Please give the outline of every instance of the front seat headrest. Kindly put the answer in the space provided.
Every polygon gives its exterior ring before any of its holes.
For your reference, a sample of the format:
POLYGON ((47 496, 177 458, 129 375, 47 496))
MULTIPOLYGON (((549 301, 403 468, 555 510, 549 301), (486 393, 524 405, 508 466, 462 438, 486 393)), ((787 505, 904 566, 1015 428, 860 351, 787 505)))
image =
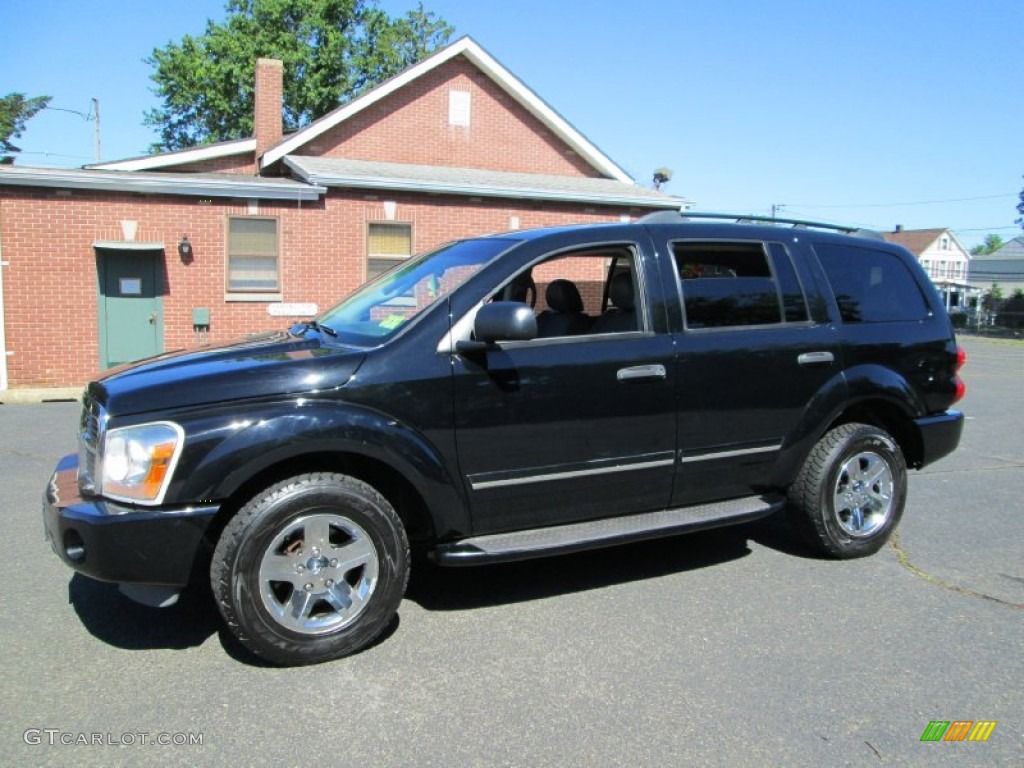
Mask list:
POLYGON ((555 279, 547 286, 545 296, 548 307, 556 311, 566 313, 581 313, 584 307, 581 295, 577 287, 572 281, 565 279, 555 279))

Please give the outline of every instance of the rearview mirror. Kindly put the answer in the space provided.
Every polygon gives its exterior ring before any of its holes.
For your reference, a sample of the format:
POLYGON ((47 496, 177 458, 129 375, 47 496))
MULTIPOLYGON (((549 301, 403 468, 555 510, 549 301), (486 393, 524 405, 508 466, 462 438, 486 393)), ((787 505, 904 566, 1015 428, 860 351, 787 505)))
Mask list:
POLYGON ((537 322, 532 310, 526 303, 516 302, 498 301, 483 305, 477 312, 474 323, 474 341, 457 341, 456 350, 461 353, 482 352, 499 341, 521 341, 530 340, 537 337, 537 322))

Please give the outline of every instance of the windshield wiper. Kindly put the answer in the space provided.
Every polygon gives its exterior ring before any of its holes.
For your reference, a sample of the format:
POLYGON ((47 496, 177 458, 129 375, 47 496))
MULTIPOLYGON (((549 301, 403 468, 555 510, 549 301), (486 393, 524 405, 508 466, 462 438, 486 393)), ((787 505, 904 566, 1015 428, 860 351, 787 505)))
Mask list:
POLYGON ((313 330, 319 332, 324 333, 332 337, 337 337, 337 333, 333 328, 319 323, 315 320, 303 321, 299 324, 305 327, 298 333, 293 335, 300 335, 309 330, 313 330))

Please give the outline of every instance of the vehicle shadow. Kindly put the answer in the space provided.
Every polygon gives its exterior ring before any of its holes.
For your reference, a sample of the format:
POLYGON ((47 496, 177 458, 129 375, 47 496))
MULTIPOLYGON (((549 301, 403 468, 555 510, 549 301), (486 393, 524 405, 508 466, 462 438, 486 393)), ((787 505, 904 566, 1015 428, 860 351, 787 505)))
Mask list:
POLYGON ((748 533, 745 527, 732 527, 628 544, 583 552, 524 561, 463 568, 441 568, 422 558, 415 563, 406 596, 425 609, 435 611, 457 611, 530 601, 591 590, 724 564, 749 555, 751 551, 747 545, 748 533))
MULTIPOLYGON (((224 652, 234 660, 252 667, 271 669, 275 666, 252 653, 223 625, 219 612, 209 591, 197 589, 185 590, 177 604, 168 608, 152 608, 138 604, 121 594, 116 585, 104 583, 75 574, 69 582, 69 601, 83 625, 93 636, 110 646, 126 650, 155 650, 159 649, 182 650, 199 647, 216 634, 224 652)), ((396 615, 384 631, 363 652, 384 642, 397 631, 400 618, 396 615)))
POLYGON ((169 649, 178 650, 200 646, 218 630, 218 614, 212 599, 203 599, 198 595, 184 594, 177 604, 168 608, 151 608, 134 602, 121 594, 115 584, 104 584, 76 573, 68 583, 69 601, 83 625, 93 636, 114 647, 130 650, 169 649))
MULTIPOLYGON (((791 532, 784 515, 775 515, 755 523, 528 561, 464 568, 441 568, 420 557, 414 564, 406 598, 431 611, 455 611, 511 604, 582 592, 725 564, 750 555, 749 541, 794 556, 809 558, 819 557, 791 532)), ((103 583, 75 574, 69 582, 69 601, 86 630, 106 644, 123 650, 184 649, 197 648, 216 634, 225 653, 237 661, 253 667, 272 667, 242 645, 224 626, 212 597, 207 590, 187 590, 175 606, 163 609, 144 607, 121 595, 116 585, 103 583)), ((384 642, 399 629, 398 615, 371 647, 384 642)))
POLYGON ((830 559, 819 552, 804 541, 788 520, 786 511, 784 510, 740 527, 751 540, 762 546, 790 556, 814 560, 826 560, 830 559))

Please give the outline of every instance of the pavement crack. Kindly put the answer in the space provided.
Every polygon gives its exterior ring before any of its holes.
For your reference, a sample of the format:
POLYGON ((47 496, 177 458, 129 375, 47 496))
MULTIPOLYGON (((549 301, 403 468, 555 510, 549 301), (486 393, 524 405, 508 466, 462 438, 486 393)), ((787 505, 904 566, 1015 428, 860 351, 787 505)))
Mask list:
POLYGON ((889 547, 896 553, 900 565, 911 573, 929 583, 966 596, 991 601, 1009 607, 1024 610, 1024 604, 1012 602, 943 580, 926 572, 911 562, 907 553, 901 546, 898 532, 894 533, 889 542, 889 547))
POLYGON ((52 458, 45 456, 29 452, 6 449, 0 449, 0 457, 6 456, 23 458, 40 459, 52 458))
MULTIPOLYGON (((994 472, 1010 470, 1018 470, 1024 468, 1024 464, 1013 460, 1014 462, 998 465, 970 468, 944 469, 936 471, 931 471, 925 470, 917 473, 917 476, 924 477, 936 477, 948 475, 963 474, 982 472, 994 472)), ((1012 462, 1008 458, 1006 462, 1012 462)), ((988 457, 998 459, 998 457, 988 457)))

